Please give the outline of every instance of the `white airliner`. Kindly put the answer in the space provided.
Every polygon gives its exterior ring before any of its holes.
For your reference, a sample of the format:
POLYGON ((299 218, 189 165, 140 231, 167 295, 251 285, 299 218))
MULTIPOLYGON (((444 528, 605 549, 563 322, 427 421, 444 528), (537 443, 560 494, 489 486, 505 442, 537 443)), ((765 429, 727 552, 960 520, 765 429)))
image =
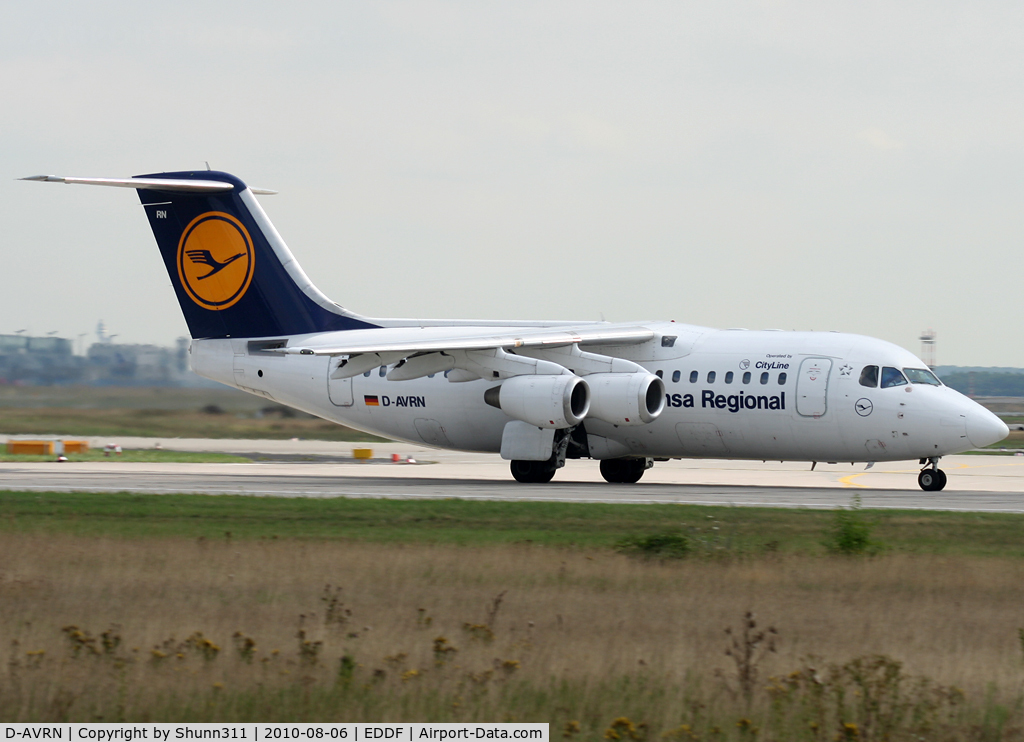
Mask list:
POLYGON ((923 490, 942 490, 947 477, 937 466, 940 457, 995 443, 1008 436, 1008 427, 995 415, 939 381, 919 358, 892 343, 843 333, 721 330, 672 322, 627 323, 451 321, 366 318, 330 301, 307 278, 253 194, 265 193, 224 172, 194 171, 111 179, 34 176, 26 180, 137 188, 193 339, 190 348, 192 370, 202 376, 366 432, 432 447, 500 453, 519 482, 547 483, 568 458, 596 458, 607 482, 635 483, 654 462, 678 458, 718 458, 820 462, 875 462, 916 459, 923 467, 917 479, 923 490))

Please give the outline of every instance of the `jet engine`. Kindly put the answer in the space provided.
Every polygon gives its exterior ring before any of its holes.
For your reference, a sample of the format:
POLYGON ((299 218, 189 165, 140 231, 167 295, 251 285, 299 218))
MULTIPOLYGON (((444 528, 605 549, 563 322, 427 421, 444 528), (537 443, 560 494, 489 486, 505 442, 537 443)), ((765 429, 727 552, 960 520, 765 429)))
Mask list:
POLYGON ((590 417, 621 426, 643 425, 654 421, 664 409, 666 393, 664 383, 658 376, 648 373, 597 373, 586 376, 591 393, 590 417))
POLYGON ((562 429, 576 426, 587 416, 590 405, 590 390, 586 381, 576 375, 525 375, 512 377, 501 384, 486 391, 484 397, 486 403, 501 410, 511 417, 541 428, 562 429))

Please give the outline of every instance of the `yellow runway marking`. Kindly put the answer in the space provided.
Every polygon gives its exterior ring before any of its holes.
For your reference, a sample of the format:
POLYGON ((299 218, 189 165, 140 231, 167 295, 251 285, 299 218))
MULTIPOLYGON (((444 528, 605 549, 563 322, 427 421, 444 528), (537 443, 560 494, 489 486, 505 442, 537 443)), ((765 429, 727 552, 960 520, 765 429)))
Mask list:
POLYGON ((837 480, 845 486, 850 487, 866 487, 867 485, 862 484, 850 481, 855 478, 863 476, 868 472, 863 472, 855 474, 844 476, 837 480))

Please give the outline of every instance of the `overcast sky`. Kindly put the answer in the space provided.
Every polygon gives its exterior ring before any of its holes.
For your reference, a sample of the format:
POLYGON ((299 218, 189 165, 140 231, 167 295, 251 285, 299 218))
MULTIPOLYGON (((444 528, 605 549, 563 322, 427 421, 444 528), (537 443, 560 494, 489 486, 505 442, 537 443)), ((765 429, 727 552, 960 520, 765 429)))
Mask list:
POLYGON ((168 344, 187 331, 137 197, 132 191, 19 182, 14 178, 42 173, 110 177, 211 166, 281 193, 260 200, 312 280, 335 301, 370 316, 674 320, 719 327, 837 330, 877 336, 920 353, 919 333, 930 326, 938 333, 938 361, 943 364, 1024 366, 1024 251, 1024 4, 1005 3, 575 2, 41 2, 0 3, 0 247, 3 257, 0 332, 91 334, 101 318, 119 341, 168 344))

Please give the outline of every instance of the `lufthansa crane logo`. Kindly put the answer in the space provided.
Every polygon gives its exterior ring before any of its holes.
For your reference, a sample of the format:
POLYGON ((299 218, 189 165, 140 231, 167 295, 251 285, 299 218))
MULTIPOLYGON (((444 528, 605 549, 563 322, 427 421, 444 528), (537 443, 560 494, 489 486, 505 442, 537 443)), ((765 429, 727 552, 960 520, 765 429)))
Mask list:
POLYGON ((231 307, 244 296, 251 282, 254 268, 254 253, 252 240, 248 232, 238 219, 224 212, 207 212, 193 219, 181 236, 177 253, 177 270, 182 286, 194 302, 207 309, 217 311, 231 307))

